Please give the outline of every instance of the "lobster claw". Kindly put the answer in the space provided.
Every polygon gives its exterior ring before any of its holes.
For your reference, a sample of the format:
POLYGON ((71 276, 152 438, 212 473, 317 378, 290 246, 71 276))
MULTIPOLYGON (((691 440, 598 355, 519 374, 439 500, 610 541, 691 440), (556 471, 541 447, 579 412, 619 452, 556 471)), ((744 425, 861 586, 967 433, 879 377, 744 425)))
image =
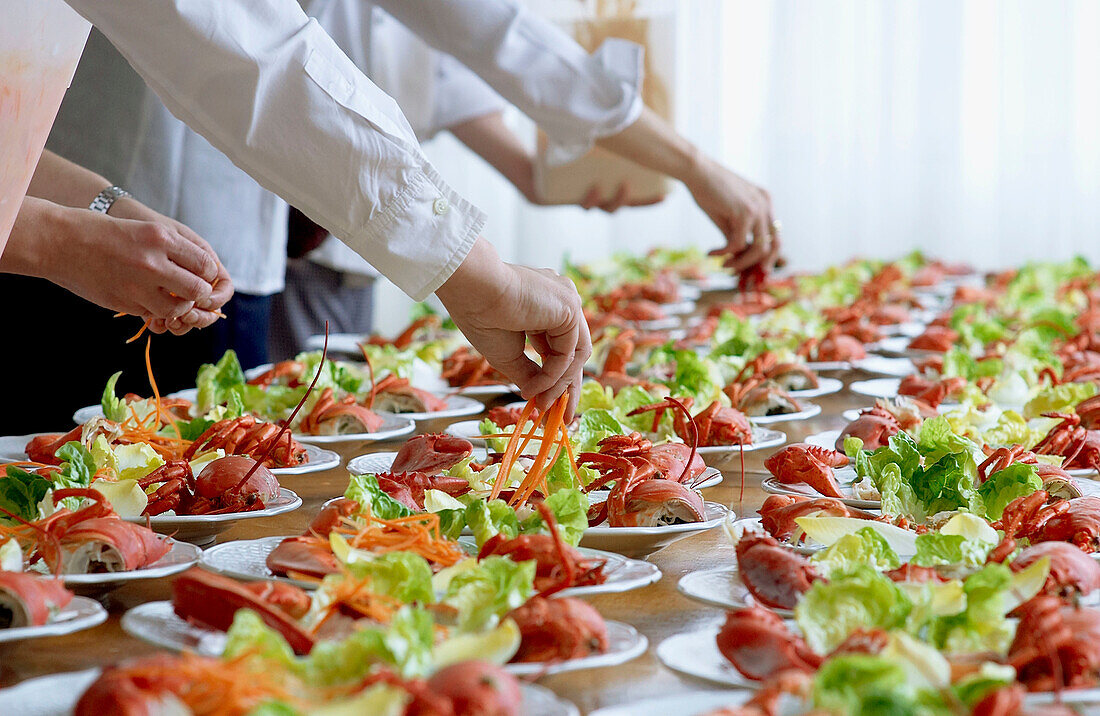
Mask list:
POLYGON ((788 446, 769 457, 764 464, 766 469, 781 482, 787 484, 807 484, 821 494, 833 498, 842 498, 843 496, 834 477, 832 468, 847 465, 848 459, 843 453, 803 443, 797 443, 788 446))
MULTIPOLYGON (((788 540, 794 533, 798 526, 795 520, 800 517, 822 513, 833 516, 844 517, 852 516, 849 509, 841 501, 834 498, 813 498, 783 495, 769 495, 759 510, 761 524, 768 533, 778 540, 788 540)), ((804 534, 800 539, 804 539, 804 534)))
POLYGON ((279 585, 270 592, 272 599, 261 598, 262 591, 249 585, 244 585, 232 579, 197 568, 192 568, 176 578, 173 584, 173 605, 176 615, 183 619, 221 631, 228 631, 238 609, 250 609, 256 612, 267 625, 281 634, 298 655, 309 654, 315 643, 314 637, 302 629, 290 615, 275 604, 291 602, 300 612, 301 598, 308 605, 309 599, 303 591, 291 585, 279 585))
POLYGON ((760 607, 746 607, 728 612, 726 621, 721 628, 716 639, 718 649, 746 678, 761 681, 790 670, 812 673, 823 663, 824 658, 813 652, 801 637, 791 632, 776 614, 760 607))
POLYGON ((750 532, 741 537, 736 546, 739 573, 743 583, 755 599, 764 606, 774 608, 793 609, 802 595, 819 579, 817 572, 805 558, 780 544, 769 536, 750 532))

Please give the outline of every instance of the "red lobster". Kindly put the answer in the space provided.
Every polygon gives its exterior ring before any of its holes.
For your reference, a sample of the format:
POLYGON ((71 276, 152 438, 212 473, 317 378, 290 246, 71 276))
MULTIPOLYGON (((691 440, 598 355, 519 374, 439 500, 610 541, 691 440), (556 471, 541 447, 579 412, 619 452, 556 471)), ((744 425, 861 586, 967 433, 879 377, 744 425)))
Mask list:
POLYGON ((924 332, 912 339, 907 347, 911 350, 925 350, 943 353, 950 350, 959 338, 959 333, 952 328, 934 325, 929 325, 924 332))
POLYGON ((185 460, 192 460, 197 453, 212 450, 221 449, 230 455, 244 455, 254 458, 263 458, 263 466, 271 468, 296 466, 308 462, 308 452, 288 431, 280 431, 279 426, 249 415, 217 421, 200 435, 185 451, 181 457, 185 460))
POLYGON ((1066 688, 1082 688, 1096 685, 1100 671, 1100 610, 1066 606, 1060 598, 1048 595, 1039 595, 1019 606, 1012 614, 1019 618, 1015 636, 1008 653, 1008 661, 1017 671, 1017 679, 1032 691, 1048 691, 1066 688))
POLYGON ((676 434, 685 441, 695 441, 698 446, 740 445, 752 443, 752 427, 745 415, 736 409, 723 406, 716 400, 697 415, 693 416, 689 412, 693 402, 693 398, 688 397, 678 400, 669 397, 660 402, 639 407, 629 412, 628 417, 654 411, 652 432, 656 432, 666 410, 674 409, 673 420, 673 427, 676 434))
POLYGON ((773 537, 747 531, 736 544, 736 551, 739 573, 742 581, 755 600, 762 605, 770 608, 793 609, 800 598, 821 577, 810 562, 792 550, 779 544, 773 537))
POLYGON ((142 488, 160 484, 159 488, 150 495, 149 502, 142 514, 153 516, 172 510, 178 515, 218 514, 265 509, 265 503, 278 496, 279 484, 273 473, 250 457, 235 455, 213 460, 202 469, 197 477, 193 475, 190 465, 186 460, 170 461, 137 481, 142 488))
POLYGON ((785 447, 768 458, 764 464, 766 469, 781 482, 787 484, 807 484, 825 497, 842 498, 843 496, 833 474, 833 468, 847 465, 849 461, 846 455, 840 452, 805 443, 796 443, 785 447))
POLYGON ((1095 552, 1100 550, 1100 498, 1090 496, 1058 501, 1048 505, 1049 494, 1044 490, 1017 498, 1006 507, 1001 519, 993 524, 994 528, 1004 530, 1006 541, 994 551, 1004 548, 1007 555, 1016 547, 1011 540, 1026 538, 1032 543, 1051 541, 1058 542, 1068 542, 1085 552, 1095 552))
POLYGON ((860 438, 863 442, 863 449, 873 451, 887 444, 889 438, 901 431, 902 427, 894 414, 882 407, 877 405, 871 408, 861 411, 858 417, 846 426, 841 432, 836 441, 835 446, 837 451, 843 451, 843 445, 846 437, 853 437, 860 438))
POLYGON ((1033 452, 1040 455, 1060 455, 1064 457, 1062 467, 1068 469, 1080 468, 1100 470, 1100 430, 1091 430, 1081 426, 1081 416, 1061 413, 1043 413, 1044 417, 1061 419, 1061 422, 1054 426, 1043 439, 1032 448, 1033 452))

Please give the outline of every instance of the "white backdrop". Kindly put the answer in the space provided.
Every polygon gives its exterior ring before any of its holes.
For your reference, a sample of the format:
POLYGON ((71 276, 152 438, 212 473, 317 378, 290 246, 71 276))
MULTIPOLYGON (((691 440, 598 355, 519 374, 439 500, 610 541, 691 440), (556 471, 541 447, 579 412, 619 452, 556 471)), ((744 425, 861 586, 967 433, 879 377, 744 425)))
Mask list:
MULTIPOLYGON (((1078 252, 1100 261, 1100 5, 1091 0, 923 0, 916 2, 857 0, 685 0, 677 5, 677 128, 704 149, 770 191, 783 226, 788 257, 795 268, 815 268, 859 254, 893 256, 914 248, 992 268, 1035 258, 1066 257, 1078 252)), ((577 259, 596 258, 618 248, 642 249, 656 243, 720 244, 720 238, 680 186, 661 206, 623 211, 612 217, 570 208, 532 208, 489 168, 447 136, 428 145, 429 155, 452 184, 491 215, 486 234, 509 260, 557 268, 565 251, 577 259)), ((378 326, 384 329, 404 323, 406 304, 391 286, 379 290, 378 326)), ((515 116, 516 127, 530 135, 532 129, 515 116)))

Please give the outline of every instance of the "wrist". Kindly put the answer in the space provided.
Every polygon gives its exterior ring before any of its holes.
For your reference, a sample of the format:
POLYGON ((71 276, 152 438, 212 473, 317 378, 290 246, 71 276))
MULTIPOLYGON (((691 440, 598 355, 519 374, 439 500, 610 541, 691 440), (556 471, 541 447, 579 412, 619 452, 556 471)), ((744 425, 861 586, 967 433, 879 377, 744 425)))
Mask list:
POLYGON ((53 273, 54 260, 71 232, 70 224, 66 215, 69 210, 50 201, 27 196, 23 201, 8 242, 0 259, 0 268, 3 272, 50 279, 53 273))
POLYGON ((486 306, 493 306, 502 294, 506 294, 511 277, 506 265, 500 258, 492 244, 483 238, 479 237, 464 260, 455 271, 436 291, 437 296, 451 312, 466 312, 475 305, 486 306))

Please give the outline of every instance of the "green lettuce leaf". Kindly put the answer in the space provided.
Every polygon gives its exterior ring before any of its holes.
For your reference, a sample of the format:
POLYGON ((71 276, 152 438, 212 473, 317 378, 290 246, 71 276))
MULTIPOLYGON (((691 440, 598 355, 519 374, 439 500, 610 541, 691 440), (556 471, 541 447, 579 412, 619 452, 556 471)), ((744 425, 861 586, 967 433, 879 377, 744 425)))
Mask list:
POLYGON ((196 380, 197 393, 196 404, 199 413, 205 413, 214 407, 228 400, 228 394, 233 391, 239 391, 246 383, 245 375, 234 350, 228 350, 216 364, 203 364, 199 369, 196 380))
POLYGON ((374 516, 384 519, 393 519, 413 514, 410 509, 383 491, 380 487, 376 475, 366 474, 368 475, 350 475, 348 485, 343 497, 357 501, 361 507, 368 506, 374 516))
POLYGON ((495 627, 506 614, 526 602, 534 592, 533 583, 536 565, 534 561, 517 563, 506 557, 490 556, 478 563, 477 567, 457 572, 446 584, 442 602, 456 608, 458 612, 458 627, 464 631, 479 631, 495 627))
POLYGON ((101 400, 101 406, 105 417, 110 420, 117 422, 122 422, 128 415, 126 404, 124 400, 116 396, 115 388, 116 384, 122 373, 121 371, 113 374, 108 380, 104 389, 101 400))
MULTIPOLYGON (((578 544, 588 524, 587 512, 589 505, 588 495, 577 489, 562 489, 550 495, 544 502, 554 515, 558 525, 559 534, 566 543, 574 546, 578 544)), ((520 524, 520 532, 525 533, 543 531, 545 526, 540 513, 536 512, 520 524)))
POLYGON ((795 618, 808 644, 814 651, 824 654, 834 649, 858 628, 878 628, 889 630, 903 626, 912 607, 909 597, 891 580, 868 566, 861 566, 846 574, 833 576, 829 582, 817 581, 795 607, 795 618))
POLYGON ((843 536, 827 548, 815 554, 811 559, 822 571, 826 577, 835 574, 843 574, 851 571, 860 565, 866 565, 878 571, 888 571, 901 566, 901 560, 884 537, 872 528, 864 527, 853 533, 843 536))
POLYGON ((1056 386, 1044 388, 1024 406, 1024 418, 1034 418, 1048 412, 1064 412, 1069 411, 1080 402, 1095 395, 1098 389, 1097 383, 1091 382, 1082 383, 1066 383, 1056 386))
POLYGON ((498 534, 502 534, 509 539, 518 536, 520 529, 519 522, 515 512, 507 503, 500 499, 487 500, 481 499, 474 499, 467 507, 465 511, 465 522, 472 532, 479 548, 489 539, 498 534))
POLYGON ((916 702, 916 694, 908 683, 903 665, 878 656, 862 654, 840 655, 826 662, 815 674, 813 684, 813 702, 816 707, 832 713, 845 714, 849 716, 877 715, 906 716, 921 713, 916 702))
POLYGON ((576 452, 593 452, 598 450, 598 442, 610 436, 627 434, 631 432, 629 428, 621 423, 610 411, 599 409, 587 410, 582 414, 576 430, 571 437, 576 452))
POLYGON ((40 518, 40 504, 53 486, 50 481, 38 475, 14 466, 6 466, 6 475, 0 482, 0 517, 5 522, 10 521, 10 514, 31 522, 40 518))
POLYGON ((992 520, 999 520, 1008 504, 1017 498, 1031 494, 1042 488, 1042 480, 1031 465, 1020 463, 1013 463, 1006 468, 989 476, 986 481, 978 487, 978 491, 984 502, 985 516, 992 520))

